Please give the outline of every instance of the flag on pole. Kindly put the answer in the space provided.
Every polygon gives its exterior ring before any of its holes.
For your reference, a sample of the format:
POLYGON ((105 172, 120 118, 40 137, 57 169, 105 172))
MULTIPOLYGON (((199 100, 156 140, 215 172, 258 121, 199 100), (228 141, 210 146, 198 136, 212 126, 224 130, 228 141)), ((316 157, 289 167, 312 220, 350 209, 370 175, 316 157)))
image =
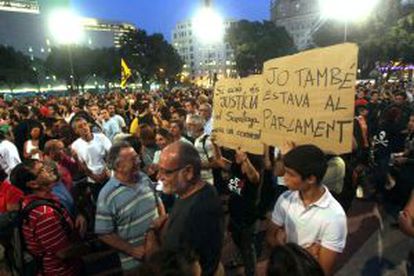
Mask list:
POLYGON ((120 85, 123 90, 124 88, 125 90, 128 79, 132 76, 131 70, 128 66, 123 58, 121 58, 121 83, 120 85))

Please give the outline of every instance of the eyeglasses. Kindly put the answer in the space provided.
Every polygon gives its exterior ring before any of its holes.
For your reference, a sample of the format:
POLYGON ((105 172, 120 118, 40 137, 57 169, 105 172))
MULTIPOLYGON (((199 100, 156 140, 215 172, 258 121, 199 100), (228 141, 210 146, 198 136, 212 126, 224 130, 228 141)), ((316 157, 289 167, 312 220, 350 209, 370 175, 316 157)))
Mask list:
POLYGON ((170 169, 159 168, 158 172, 160 173, 158 174, 166 175, 170 175, 183 169, 186 167, 187 167, 187 165, 185 166, 174 169, 172 169, 168 170, 170 169))

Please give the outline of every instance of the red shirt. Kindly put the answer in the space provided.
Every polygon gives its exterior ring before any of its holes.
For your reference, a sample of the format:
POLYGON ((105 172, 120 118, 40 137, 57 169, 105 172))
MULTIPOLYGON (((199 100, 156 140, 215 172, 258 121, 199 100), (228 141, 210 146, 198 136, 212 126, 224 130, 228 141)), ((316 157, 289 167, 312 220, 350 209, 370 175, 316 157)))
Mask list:
MULTIPOLYGON (((23 235, 29 252, 35 256, 42 258, 43 275, 48 275, 52 276, 59 275, 79 275, 81 270, 81 264, 79 260, 75 259, 62 260, 56 256, 56 253, 69 247, 73 242, 70 235, 61 221, 61 217, 54 208, 47 206, 40 206, 29 212, 29 217, 23 225, 23 235)), ((23 203, 23 207, 27 206, 31 201, 43 199, 35 195, 31 195, 24 198, 23 203)), ((63 208, 63 215, 71 230, 73 230, 73 222, 67 211, 63 208)), ((56 201, 57 206, 60 206, 56 198, 51 195, 49 199, 52 199, 56 201)))
POLYGON ((24 195, 22 191, 13 185, 11 184, 6 180, 0 184, 0 213, 3 213, 9 211, 7 207, 8 205, 12 205, 19 204, 24 195))
POLYGON ((67 189, 70 193, 72 192, 73 184, 73 180, 69 170, 65 167, 59 164, 58 165, 58 170, 61 177, 61 179, 63 183, 67 189))
POLYGON ((355 106, 365 106, 369 103, 368 102, 366 99, 362 98, 361 99, 357 99, 355 102, 355 106))

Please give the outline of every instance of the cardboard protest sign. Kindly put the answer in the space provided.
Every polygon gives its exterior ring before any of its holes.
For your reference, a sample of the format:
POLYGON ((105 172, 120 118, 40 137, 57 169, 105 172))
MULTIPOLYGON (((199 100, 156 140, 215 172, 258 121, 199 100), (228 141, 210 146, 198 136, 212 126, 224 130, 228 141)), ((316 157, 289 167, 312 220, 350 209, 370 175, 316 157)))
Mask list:
POLYGON ((263 154, 263 145, 261 141, 261 131, 262 121, 261 123, 262 110, 261 106, 262 100, 262 77, 258 75, 254 75, 247 78, 239 79, 224 79, 219 81, 216 85, 214 96, 214 101, 213 105, 214 109, 213 114, 214 132, 216 136, 217 143, 222 146, 228 147, 234 149, 240 147, 245 151, 256 154, 263 154))
POLYGON ((353 132, 354 102, 358 49, 355 44, 348 43, 335 46, 307 51, 295 55, 274 59, 264 63, 262 101, 261 107, 262 113, 262 140, 269 145, 281 145, 286 141, 293 141, 299 144, 314 144, 326 151, 331 151, 338 154, 351 152, 353 132))

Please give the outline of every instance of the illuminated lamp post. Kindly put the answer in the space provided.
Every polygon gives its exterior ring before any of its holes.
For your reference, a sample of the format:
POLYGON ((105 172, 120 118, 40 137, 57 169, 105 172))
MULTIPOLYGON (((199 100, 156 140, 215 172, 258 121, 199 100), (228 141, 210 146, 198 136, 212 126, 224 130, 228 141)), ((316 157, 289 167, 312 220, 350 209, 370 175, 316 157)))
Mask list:
POLYGON ((211 65, 213 61, 210 58, 211 55, 210 50, 215 45, 222 43, 224 38, 224 22, 221 16, 213 9, 211 0, 204 0, 203 5, 196 13, 192 20, 192 27, 194 31, 196 37, 200 44, 205 46, 207 50, 207 63, 209 67, 210 83, 211 85, 212 78, 211 65))
POLYGON ((332 19, 344 22, 344 42, 346 42, 348 38, 348 26, 349 22, 355 22, 366 18, 378 4, 379 0, 319 0, 319 4, 322 18, 327 19, 332 19))
POLYGON ((70 69, 71 89, 73 92, 75 85, 75 77, 73 64, 72 49, 72 45, 81 42, 83 38, 83 29, 82 22, 81 18, 69 10, 64 9, 62 10, 56 10, 50 15, 49 22, 49 28, 52 35, 57 43, 62 45, 66 45, 68 50, 68 56, 70 69))

